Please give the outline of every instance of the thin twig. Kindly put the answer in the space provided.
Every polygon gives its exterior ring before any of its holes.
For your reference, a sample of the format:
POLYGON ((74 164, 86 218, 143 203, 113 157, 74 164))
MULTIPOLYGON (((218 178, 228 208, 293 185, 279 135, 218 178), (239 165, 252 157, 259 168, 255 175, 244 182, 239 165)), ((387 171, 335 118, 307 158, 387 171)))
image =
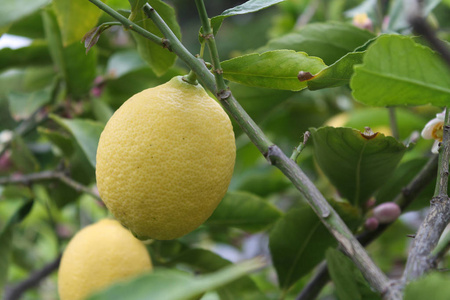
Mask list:
POLYGON ((59 266, 61 258, 61 253, 57 258, 48 264, 43 267, 43 268, 32 273, 28 278, 17 284, 12 287, 6 289, 4 297, 4 300, 17 300, 21 298, 22 294, 26 292, 27 290, 32 288, 36 286, 44 279, 55 271, 59 266))
POLYGON ((9 184, 29 184, 36 181, 41 181, 46 180, 57 179, 64 183, 78 192, 83 192, 88 194, 101 201, 101 199, 97 191, 87 187, 72 179, 62 172, 60 171, 42 171, 42 172, 20 175, 15 174, 5 177, 0 177, 0 185, 9 184))
POLYGON ((294 161, 297 161, 298 158, 301 153, 305 147, 308 140, 310 136, 311 135, 309 131, 307 131, 304 133, 303 140, 299 145, 298 147, 294 148, 294 150, 290 158, 291 159, 294 161))

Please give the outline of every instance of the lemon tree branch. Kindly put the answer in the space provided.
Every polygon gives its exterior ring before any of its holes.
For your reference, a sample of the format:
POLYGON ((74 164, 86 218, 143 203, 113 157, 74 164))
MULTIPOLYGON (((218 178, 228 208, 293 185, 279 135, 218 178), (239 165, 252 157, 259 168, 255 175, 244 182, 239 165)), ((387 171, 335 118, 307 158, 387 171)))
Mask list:
MULTIPOLYGON (((401 299, 401 295, 395 290, 391 288, 389 280, 370 258, 365 250, 339 216, 329 204, 317 188, 295 162, 287 157, 278 146, 273 144, 235 99, 223 80, 220 72, 216 72, 214 77, 202 62, 196 58, 183 46, 160 16, 150 5, 146 4, 143 8, 146 14, 156 25, 170 43, 170 50, 176 54, 197 74, 199 81, 203 83, 205 87, 215 94, 225 108, 233 117, 248 136, 270 163, 280 169, 291 181, 294 185, 305 197, 320 219, 337 240, 345 253, 349 256, 361 271, 373 288, 384 295, 384 299, 401 299)), ((213 42, 213 48, 211 52, 214 61, 218 61, 218 53, 214 48, 215 42, 213 42)), ((93 3, 97 5, 100 0, 89 0, 93 3)), ((214 69, 220 68, 220 64, 214 65, 214 69)), ((200 11, 204 11, 200 3, 200 11)), ((215 40, 209 38, 210 43, 215 40)))
POLYGON ((28 184, 32 182, 48 180, 57 179, 64 183, 78 192, 83 192, 88 194, 101 201, 101 199, 98 192, 83 185, 67 176, 64 172, 60 171, 42 171, 42 172, 20 175, 13 175, 5 177, 0 177, 0 185, 9 184, 28 184))
POLYGON ((443 139, 439 155, 438 169, 438 173, 436 185, 436 190, 434 196, 430 202, 430 209, 425 219, 422 223, 416 235, 410 251, 404 273, 402 279, 402 285, 405 285, 409 281, 417 279, 430 269, 435 267, 435 256, 432 252, 438 243, 443 232, 450 222, 450 199, 448 195, 448 179, 450 152, 450 117, 449 108, 447 107, 444 124, 444 132, 443 139))

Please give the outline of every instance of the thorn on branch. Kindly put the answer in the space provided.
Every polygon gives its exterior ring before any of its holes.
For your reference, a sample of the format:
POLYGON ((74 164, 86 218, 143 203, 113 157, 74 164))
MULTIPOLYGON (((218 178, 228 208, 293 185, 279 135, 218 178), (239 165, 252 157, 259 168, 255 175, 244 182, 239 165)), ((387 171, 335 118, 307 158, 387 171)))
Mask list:
POLYGON ((407 234, 406 237, 410 238, 414 238, 413 239, 417 236, 414 234, 407 234))

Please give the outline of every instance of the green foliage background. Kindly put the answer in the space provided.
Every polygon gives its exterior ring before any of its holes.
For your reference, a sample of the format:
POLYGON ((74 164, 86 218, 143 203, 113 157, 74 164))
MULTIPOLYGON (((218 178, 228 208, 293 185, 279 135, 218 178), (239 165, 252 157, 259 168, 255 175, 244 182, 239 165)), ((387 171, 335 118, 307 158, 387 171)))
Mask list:
MULTIPOLYGON (((412 36, 401 1, 384 1, 380 16, 372 1, 348 0, 287 0, 283 1, 255 1, 257 9, 229 9, 246 1, 205 1, 214 26, 225 76, 236 98, 266 134, 288 154, 303 140, 303 134, 309 129, 313 134, 297 161, 356 234, 362 232, 364 219, 371 214, 365 203, 374 196, 378 203, 391 201, 427 161, 433 141, 419 139, 412 144, 406 143, 414 132, 420 132, 426 123, 450 103, 450 71, 421 38, 412 36), (352 15, 366 12, 372 21, 372 30, 352 26, 352 15), (399 136, 393 138, 387 106, 395 106, 399 136), (360 135, 366 126, 382 133, 371 141, 360 135), (297 77, 299 71, 309 72, 312 77, 300 82, 297 77), (299 23, 310 8, 315 12, 305 24, 299 23), (362 192, 355 196, 355 188, 362 192)), ((174 54, 119 26, 114 26, 103 32, 88 54, 80 39, 94 27, 114 20, 87 1, 50 0, 28 1, 0 0, 0 32, 29 38, 32 44, 18 49, 0 48, 0 177, 58 170, 95 193, 95 155, 99 135, 112 113, 132 95, 144 89, 164 83, 175 75, 186 74, 189 70, 174 54)), ((334 286, 327 286, 320 296, 342 299, 348 296, 381 299, 370 291, 365 281, 349 261, 339 266, 341 254, 332 249, 336 244, 300 194, 278 170, 270 166, 235 123, 237 161, 229 192, 211 218, 194 232, 176 241, 155 241, 147 246, 158 272, 97 295, 91 299, 122 299, 136 299, 161 293, 170 285, 175 297, 207 294, 201 299, 295 299, 322 260, 329 259, 334 286), (270 265, 248 276, 260 264, 236 265, 231 262, 263 255, 270 265), (354 283, 351 287, 337 278, 345 278, 354 283)), ((0 291, 11 288, 56 258, 77 230, 109 215, 103 204, 94 197, 53 178, 24 184, 0 184, 0 291)), ((199 33, 200 25, 193 1, 177 0, 170 1, 150 0, 155 8, 192 53, 200 53, 199 33)), ((395 274, 405 261, 409 240, 405 237, 416 228, 406 219, 397 222, 368 249, 383 271, 395 274)), ((429 20, 434 22, 439 37, 448 43, 450 39, 450 1, 425 1, 429 20)), ((161 35, 155 26, 139 9, 143 1, 107 0, 107 4, 127 16, 131 13, 135 22, 153 33, 161 35)), ((37 288, 28 290, 22 299, 57 299, 57 276, 55 272, 37 288)), ((424 208, 433 194, 433 182, 411 205, 416 211, 424 208)), ((418 287, 430 293, 439 293, 435 288, 444 276, 433 275, 418 287)), ((407 299, 415 299, 418 282, 406 291, 407 299)))

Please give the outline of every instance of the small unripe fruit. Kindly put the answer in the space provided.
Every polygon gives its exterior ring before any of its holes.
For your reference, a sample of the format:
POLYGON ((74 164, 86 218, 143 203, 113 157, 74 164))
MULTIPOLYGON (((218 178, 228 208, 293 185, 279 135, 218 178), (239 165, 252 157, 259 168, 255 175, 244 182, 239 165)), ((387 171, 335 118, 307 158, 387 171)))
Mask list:
POLYGON ((364 227, 369 231, 373 231, 377 229, 379 225, 379 220, 374 217, 369 217, 365 222, 364 227))
POLYGON ((378 220, 380 224, 384 224, 393 222, 394 221, 399 217, 401 213, 401 209, 400 208, 396 203, 392 202, 388 202, 381 204, 374 208, 373 212, 373 216, 378 220))

